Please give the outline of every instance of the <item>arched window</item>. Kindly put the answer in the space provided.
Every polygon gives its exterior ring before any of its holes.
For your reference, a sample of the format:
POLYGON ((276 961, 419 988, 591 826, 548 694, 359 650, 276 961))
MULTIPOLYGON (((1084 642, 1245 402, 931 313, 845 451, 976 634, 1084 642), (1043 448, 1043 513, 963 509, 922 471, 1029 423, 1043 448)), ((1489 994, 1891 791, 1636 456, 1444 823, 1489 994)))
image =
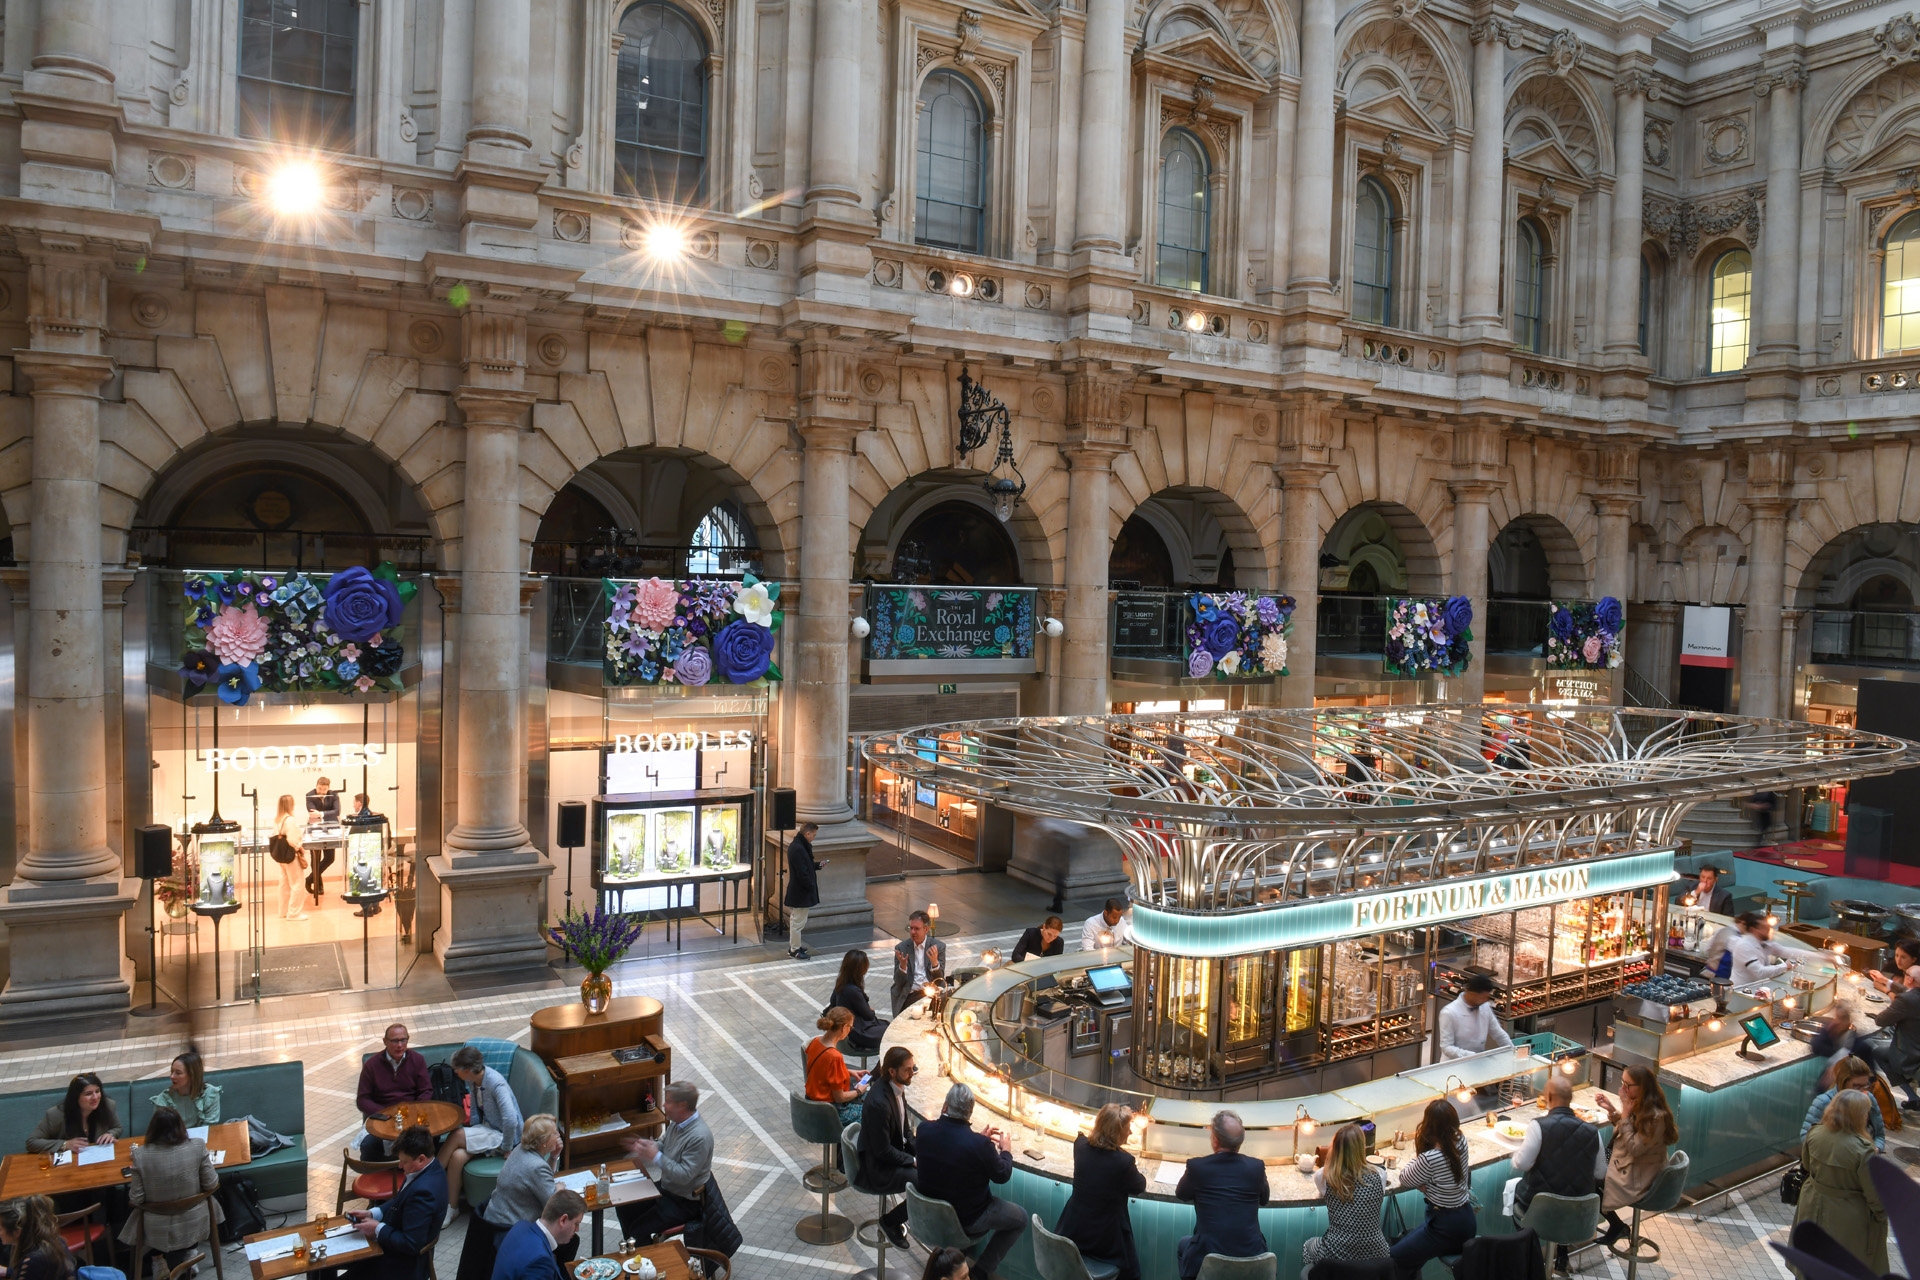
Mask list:
POLYGON ((358 0, 243 0, 239 72, 239 130, 242 136, 330 150, 349 150, 353 143, 358 0))
POLYGON ((696 528, 691 539, 686 571, 693 576, 721 574, 736 566, 744 558, 737 553, 754 547, 742 515, 731 502, 720 502, 711 509, 696 528))
POLYGON ((924 81, 919 94, 915 242, 968 253, 985 252, 986 161, 985 115, 979 95, 965 77, 951 70, 935 70, 924 81))
POLYGON ((1649 354, 1651 297, 1653 280, 1650 260, 1643 253, 1640 264, 1639 298, 1637 328, 1637 342, 1640 353, 1644 356, 1649 354))
POLYGON ((1208 282, 1210 199, 1209 165, 1205 151, 1194 136, 1181 128, 1165 133, 1160 150, 1155 282, 1160 285, 1205 293, 1208 282))
POLYGON ((623 37, 616 72, 615 141, 616 189, 622 194, 679 204, 698 204, 706 198, 707 140, 707 43, 697 26, 678 7, 648 0, 625 10, 618 28, 623 37))
POLYGON ((1391 203, 1384 189, 1376 179, 1369 177, 1360 181, 1355 208, 1353 316, 1356 320, 1383 325, 1392 324, 1394 275, 1395 269, 1391 203))
POLYGON ((1885 237, 1882 274, 1883 304, 1881 343, 1883 354, 1893 354, 1920 347, 1920 212, 1910 213, 1896 221, 1885 237))
POLYGON ((1740 371, 1747 361, 1750 340, 1752 264, 1747 250, 1730 250, 1716 259, 1711 270, 1711 306, 1709 322, 1709 373, 1740 371))
POLYGON ((1532 219, 1524 219, 1519 223, 1516 248, 1517 257, 1514 278, 1514 334, 1517 345, 1528 351, 1539 353, 1545 351, 1548 286, 1544 237, 1532 219))

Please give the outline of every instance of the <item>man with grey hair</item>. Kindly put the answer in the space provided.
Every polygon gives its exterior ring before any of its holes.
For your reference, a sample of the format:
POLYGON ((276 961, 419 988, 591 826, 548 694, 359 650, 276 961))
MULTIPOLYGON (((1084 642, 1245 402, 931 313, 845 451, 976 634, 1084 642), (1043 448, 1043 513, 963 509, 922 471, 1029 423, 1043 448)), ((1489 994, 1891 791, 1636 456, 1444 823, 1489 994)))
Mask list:
POLYGON ((668 1124, 658 1141, 642 1138, 628 1140, 624 1146, 651 1179, 661 1194, 652 1200, 620 1205, 617 1209, 624 1235, 650 1243, 659 1232, 703 1217, 701 1199, 709 1184, 714 1146, 712 1134, 697 1110, 699 1091, 691 1082, 677 1081, 664 1087, 661 1107, 668 1124))
POLYGON ((1269 1251, 1258 1222, 1258 1209, 1268 1203, 1271 1193, 1262 1161, 1239 1153, 1245 1131, 1240 1117, 1234 1111, 1222 1110, 1213 1115, 1209 1130, 1212 1155, 1190 1159, 1176 1189, 1177 1198, 1195 1204, 1195 1232, 1177 1241, 1176 1254, 1181 1280, 1194 1280, 1207 1253, 1216 1253, 1231 1257, 1251 1257, 1269 1251))
POLYGON ((940 1118, 923 1122, 916 1132, 917 1187, 921 1195, 951 1203, 963 1230, 970 1236, 992 1235, 971 1272, 977 1276, 991 1275, 1026 1228, 1027 1214, 1019 1205, 992 1196, 989 1184, 1008 1182, 1012 1173, 1011 1140, 1007 1133, 991 1124, 977 1134, 970 1123, 975 1104, 975 1094, 966 1084, 956 1083, 948 1090, 940 1118))

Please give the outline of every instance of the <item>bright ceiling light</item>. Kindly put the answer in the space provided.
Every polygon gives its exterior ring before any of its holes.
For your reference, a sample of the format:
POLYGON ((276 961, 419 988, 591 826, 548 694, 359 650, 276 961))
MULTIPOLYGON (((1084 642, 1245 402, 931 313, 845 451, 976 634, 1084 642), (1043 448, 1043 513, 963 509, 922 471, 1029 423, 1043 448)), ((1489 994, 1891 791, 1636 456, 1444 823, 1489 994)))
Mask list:
POLYGON ((292 218, 311 216, 321 208, 324 198, 324 182, 318 165, 308 160, 286 160, 268 174, 264 194, 267 205, 278 217, 292 218))

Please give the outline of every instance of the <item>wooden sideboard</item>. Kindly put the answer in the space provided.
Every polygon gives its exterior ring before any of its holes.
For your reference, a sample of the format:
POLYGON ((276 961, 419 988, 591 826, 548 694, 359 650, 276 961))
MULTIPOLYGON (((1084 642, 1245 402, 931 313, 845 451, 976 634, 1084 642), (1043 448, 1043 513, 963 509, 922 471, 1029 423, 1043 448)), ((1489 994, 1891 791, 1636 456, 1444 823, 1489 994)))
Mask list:
POLYGON ((531 1050, 545 1062, 557 1082, 565 1168, 613 1158, 626 1138, 655 1135, 664 1128, 665 1118, 659 1107, 660 1090, 671 1080, 671 1050, 664 1040, 663 1005, 652 997, 623 997, 612 1000, 603 1014, 589 1014, 582 1003, 558 1005, 536 1011, 531 1018, 531 1050), (624 1127, 597 1134, 574 1137, 575 1125, 617 1114, 627 1122, 624 1127), (660 1056, 658 1061, 618 1062, 612 1050, 643 1046, 651 1048, 660 1056))

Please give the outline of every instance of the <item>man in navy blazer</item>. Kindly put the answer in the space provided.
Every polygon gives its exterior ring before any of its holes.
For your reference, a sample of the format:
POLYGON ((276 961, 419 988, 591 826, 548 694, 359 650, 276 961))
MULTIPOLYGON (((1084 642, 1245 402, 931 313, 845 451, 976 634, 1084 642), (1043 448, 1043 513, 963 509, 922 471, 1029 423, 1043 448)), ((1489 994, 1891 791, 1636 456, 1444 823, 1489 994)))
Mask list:
POLYGON ((1244 1124, 1235 1112, 1224 1110, 1214 1114, 1209 1128, 1213 1154, 1190 1160, 1176 1190, 1177 1198, 1195 1204, 1195 1233, 1178 1240, 1177 1258, 1181 1280, 1194 1280, 1207 1253, 1216 1253, 1231 1257, 1252 1257, 1269 1251, 1258 1221, 1258 1209, 1269 1202, 1270 1190, 1263 1162, 1238 1153, 1244 1138, 1244 1124))
POLYGON ((399 1191, 382 1205, 371 1210, 353 1210, 348 1215, 357 1231, 382 1249, 382 1256, 353 1262, 344 1269, 348 1280, 415 1280, 428 1270, 423 1259, 429 1256, 443 1224, 448 1202, 448 1184, 445 1169, 435 1160, 433 1139, 426 1127, 414 1125, 401 1133, 395 1143, 395 1155, 405 1179, 399 1191))
POLYGON ((993 1125, 980 1134, 970 1127, 976 1097, 968 1086, 957 1082, 949 1087, 940 1117, 920 1123, 915 1138, 917 1185, 920 1194, 951 1203, 962 1229, 970 1236, 992 1235, 970 1273, 990 1277, 1027 1227, 1027 1212, 1016 1203, 993 1196, 989 1185, 1009 1182, 1012 1168, 1010 1136, 993 1125))
POLYGON ((574 1238, 587 1210, 585 1199, 578 1193, 562 1187, 549 1198, 538 1220, 516 1222, 503 1239, 497 1252, 491 1280, 567 1280, 556 1256, 556 1251, 574 1238))

